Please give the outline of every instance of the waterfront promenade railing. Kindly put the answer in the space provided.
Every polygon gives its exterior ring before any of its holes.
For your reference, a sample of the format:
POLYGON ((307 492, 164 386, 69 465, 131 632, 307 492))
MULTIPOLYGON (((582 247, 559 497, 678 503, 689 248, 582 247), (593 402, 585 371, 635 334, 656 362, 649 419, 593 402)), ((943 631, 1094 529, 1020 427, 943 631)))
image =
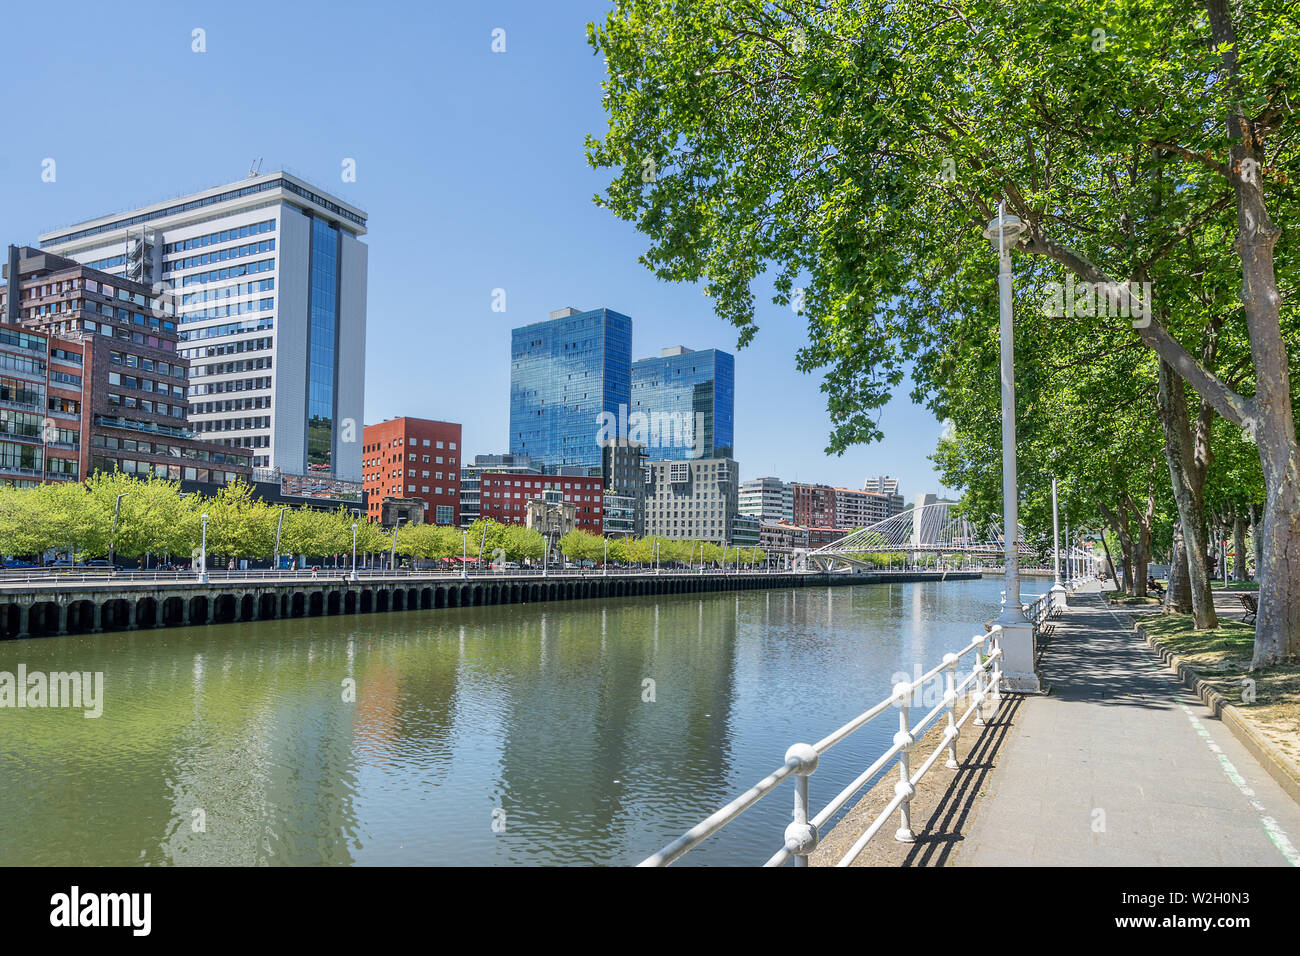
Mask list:
POLYGON ((1037 596, 1032 602, 1023 605, 1024 612, 1033 625, 1036 633, 1051 614, 1052 607, 1049 593, 1037 596))
MULTIPOLYGON (((450 582, 462 580, 577 578, 594 578, 619 575, 628 576, 811 575, 827 572, 773 568, 658 568, 611 567, 607 570, 599 567, 582 569, 573 568, 473 569, 369 569, 358 568, 357 576, 360 581, 405 579, 450 582)), ((67 566, 61 567, 0 569, 0 589, 28 584, 73 583, 110 583, 123 585, 157 583, 196 583, 199 574, 192 570, 136 570, 67 566)), ((276 569, 211 569, 206 573, 210 583, 245 583, 268 584, 350 580, 350 567, 320 567, 314 575, 310 568, 276 569)), ((918 573, 907 569, 870 571, 875 576, 895 575, 901 577, 918 573)))
POLYGON ((912 681, 895 684, 890 695, 814 744, 797 743, 788 749, 782 766, 643 862, 639 866, 665 866, 680 858, 778 788, 783 779, 794 776, 794 821, 786 828, 784 845, 763 865, 780 866, 793 857, 796 866, 807 866, 809 856, 818 845, 820 829, 866 785, 896 762, 899 774, 893 797, 836 865, 850 866, 896 810, 901 815, 895 838, 908 843, 914 840, 909 807, 917 784, 946 751, 945 768, 958 769, 957 740, 965 723, 982 724, 985 700, 999 698, 1002 652, 998 644, 1002 628, 995 625, 987 634, 975 635, 963 650, 945 655, 941 663, 912 681), (837 744, 892 708, 897 708, 899 727, 892 744, 819 812, 810 817, 809 780, 822 756, 837 744), (942 674, 946 683, 943 699, 912 725, 910 700, 919 688, 942 674), (941 742, 913 772, 911 755, 917 741, 941 716, 947 719, 941 742), (958 682, 958 666, 968 657, 974 660, 965 678, 958 682), (958 717, 963 700, 969 703, 958 717))

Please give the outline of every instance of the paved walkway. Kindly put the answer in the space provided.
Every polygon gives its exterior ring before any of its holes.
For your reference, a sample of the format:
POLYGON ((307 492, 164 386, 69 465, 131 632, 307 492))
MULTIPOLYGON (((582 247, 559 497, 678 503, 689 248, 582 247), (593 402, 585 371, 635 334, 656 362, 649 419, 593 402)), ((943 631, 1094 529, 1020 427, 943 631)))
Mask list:
POLYGON ((1300 807, 1283 792, 1221 722, 1171 675, 1137 635, 1106 607, 1094 582, 1086 592, 1072 596, 1040 661, 1039 671, 1051 693, 1025 699, 955 862, 959 865, 1300 866, 1300 807))

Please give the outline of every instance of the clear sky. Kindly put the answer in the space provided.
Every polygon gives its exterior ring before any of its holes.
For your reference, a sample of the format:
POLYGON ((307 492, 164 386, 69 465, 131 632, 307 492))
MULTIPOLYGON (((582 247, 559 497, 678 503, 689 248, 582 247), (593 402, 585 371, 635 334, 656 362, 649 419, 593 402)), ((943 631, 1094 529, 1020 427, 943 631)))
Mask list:
POLYGON ((662 283, 637 261, 646 239, 592 203, 603 179, 585 163, 584 136, 605 130, 600 104, 603 62, 586 43, 585 23, 603 18, 610 5, 600 0, 445 3, 343 2, 240 4, 141 2, 124 5, 76 0, 56 7, 18 3, 5 12, 5 87, 21 111, 0 140, 0 195, 5 243, 29 243, 51 228, 244 178, 260 156, 263 172, 287 168, 368 211, 369 272, 366 422, 405 414, 462 422, 467 454, 507 451, 510 330, 564 306, 613 308, 633 318, 633 359, 654 355, 665 345, 726 349, 736 353, 736 454, 744 478, 766 475, 859 488, 866 475, 897 475, 905 497, 939 488, 930 461, 942 425, 902 395, 883 411, 884 442, 826 457, 829 426, 819 376, 796 372, 793 356, 807 334, 802 320, 757 288, 759 333, 751 345, 737 353, 735 329, 716 318, 698 287, 662 283), (505 30, 506 53, 492 53, 492 30, 505 30), (491 311, 493 289, 506 290, 506 312, 491 311), (42 182, 44 160, 55 159, 55 182, 42 182), (356 182, 341 180, 346 159, 355 160, 356 182), (193 30, 203 29, 206 52, 194 53, 193 30))

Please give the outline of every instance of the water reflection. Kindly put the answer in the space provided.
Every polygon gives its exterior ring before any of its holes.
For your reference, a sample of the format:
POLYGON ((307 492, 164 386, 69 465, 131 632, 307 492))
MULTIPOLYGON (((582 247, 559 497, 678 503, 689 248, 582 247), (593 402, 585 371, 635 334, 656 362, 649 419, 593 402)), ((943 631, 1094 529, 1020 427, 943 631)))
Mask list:
MULTIPOLYGON (((815 740, 886 693, 892 673, 930 665, 963 643, 997 604, 998 581, 751 592, 410 612, 0 643, 0 669, 104 671, 106 704, 98 720, 71 710, 0 709, 0 862, 7 864, 369 864, 634 863, 774 768, 795 740, 815 740), (504 831, 493 832, 493 811, 503 812, 504 831)), ((753 863, 770 855, 789 816, 788 793, 767 800, 687 859, 698 863, 753 863)), ((883 726, 834 750, 813 778, 813 803, 820 806, 887 743, 891 728, 883 726)))

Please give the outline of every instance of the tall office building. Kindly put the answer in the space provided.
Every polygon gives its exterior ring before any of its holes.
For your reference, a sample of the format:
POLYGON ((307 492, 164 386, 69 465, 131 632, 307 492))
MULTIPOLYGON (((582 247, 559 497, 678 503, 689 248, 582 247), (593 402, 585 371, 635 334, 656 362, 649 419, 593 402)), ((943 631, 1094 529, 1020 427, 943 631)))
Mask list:
MULTIPOLYGON (((680 346, 663 349, 660 356, 636 361, 632 366, 630 416, 640 413, 648 417, 647 456, 650 460, 669 460, 734 458, 734 357, 729 353, 714 349, 696 351, 680 346)), ((633 426, 631 438, 641 441, 633 426)))
POLYGON ((595 469, 598 475, 602 464, 602 441, 623 436, 602 433, 602 414, 616 418, 629 401, 631 365, 631 318, 605 308, 582 312, 570 307, 552 313, 549 319, 512 330, 510 404, 510 453, 528 456, 549 470, 565 467, 595 469))
POLYGON ((202 438, 250 451, 254 467, 279 469, 287 475, 361 482, 367 276, 366 213, 286 172, 272 172, 168 201, 75 224, 40 236, 41 248, 146 285, 159 297, 174 301, 182 357, 190 359, 189 423, 202 438))

